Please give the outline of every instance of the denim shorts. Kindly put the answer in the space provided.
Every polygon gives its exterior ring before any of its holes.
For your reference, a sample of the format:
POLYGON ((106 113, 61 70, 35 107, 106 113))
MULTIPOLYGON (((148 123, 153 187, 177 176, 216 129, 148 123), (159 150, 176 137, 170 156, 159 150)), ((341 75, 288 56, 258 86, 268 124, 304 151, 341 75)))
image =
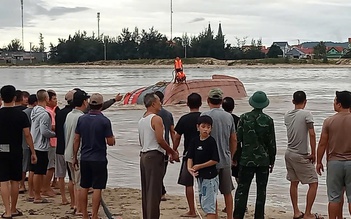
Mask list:
POLYGON ((217 175, 215 178, 209 179, 197 178, 199 194, 199 198, 201 206, 203 210, 206 214, 215 214, 216 212, 216 202, 219 186, 219 178, 217 175))

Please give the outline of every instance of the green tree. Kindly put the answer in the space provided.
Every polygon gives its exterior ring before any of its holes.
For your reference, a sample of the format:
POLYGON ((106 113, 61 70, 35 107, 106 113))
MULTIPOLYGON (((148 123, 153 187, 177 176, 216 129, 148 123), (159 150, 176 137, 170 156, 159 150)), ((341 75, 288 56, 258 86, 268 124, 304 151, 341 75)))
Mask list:
POLYGON ((278 58, 278 57, 283 55, 283 51, 281 50, 279 46, 275 45, 272 45, 269 50, 267 54, 267 57, 270 58, 278 58))
POLYGON ((324 42, 322 41, 318 43, 313 49, 315 58, 320 59, 325 59, 326 57, 326 46, 324 42))
POLYGON ((24 48, 19 39, 13 39, 4 49, 8 51, 13 51, 11 52, 16 51, 14 52, 19 51, 24 51, 24 48))
POLYGON ((44 41, 44 38, 41 32, 39 35, 39 47, 38 51, 41 52, 45 52, 46 49, 44 41))

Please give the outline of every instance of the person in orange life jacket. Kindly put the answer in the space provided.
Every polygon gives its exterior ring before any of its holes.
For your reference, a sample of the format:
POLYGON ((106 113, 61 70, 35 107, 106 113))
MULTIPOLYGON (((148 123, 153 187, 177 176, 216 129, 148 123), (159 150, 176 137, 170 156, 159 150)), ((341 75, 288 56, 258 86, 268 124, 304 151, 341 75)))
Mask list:
POLYGON ((178 57, 177 56, 174 62, 174 66, 176 74, 175 76, 174 83, 178 81, 178 82, 181 81, 185 80, 185 73, 183 71, 183 67, 181 59, 178 57))

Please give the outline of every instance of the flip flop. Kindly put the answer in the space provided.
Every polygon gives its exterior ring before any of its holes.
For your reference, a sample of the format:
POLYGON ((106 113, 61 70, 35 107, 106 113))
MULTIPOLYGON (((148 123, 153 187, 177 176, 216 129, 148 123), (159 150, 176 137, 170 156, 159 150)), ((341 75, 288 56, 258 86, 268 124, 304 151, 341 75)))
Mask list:
POLYGON ((12 219, 14 217, 10 216, 5 216, 6 213, 4 213, 1 215, 1 219, 2 218, 12 219))
POLYGON ((34 197, 29 197, 25 200, 28 202, 33 202, 34 201, 34 197))
POLYGON ((314 214, 315 218, 316 219, 324 219, 324 217, 323 217, 317 213, 314 214))
POLYGON ((293 219, 303 219, 304 218, 304 214, 305 213, 301 212, 300 211, 301 215, 297 217, 293 217, 293 219))
POLYGON ((44 198, 45 199, 38 200, 34 200, 33 203, 36 204, 41 204, 52 203, 50 201, 44 198))
POLYGON ((12 214, 12 218, 13 217, 23 216, 23 213, 17 209, 16 208, 16 213, 12 214))

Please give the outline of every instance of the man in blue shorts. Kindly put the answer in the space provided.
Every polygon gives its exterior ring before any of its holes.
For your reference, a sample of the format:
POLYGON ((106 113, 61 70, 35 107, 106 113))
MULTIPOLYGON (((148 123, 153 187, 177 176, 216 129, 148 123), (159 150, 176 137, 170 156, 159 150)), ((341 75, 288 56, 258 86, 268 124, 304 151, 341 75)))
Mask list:
POLYGON ((210 116, 204 116, 199 117, 197 126, 201 135, 193 139, 190 145, 190 148, 187 155, 188 159, 187 163, 188 169, 191 174, 197 178, 198 185, 199 191, 199 198, 202 209, 206 213, 207 219, 214 219, 218 216, 216 209, 217 195, 219 187, 219 179, 217 170, 216 165, 219 161, 219 156, 216 141, 210 134, 213 122, 210 116))
POLYGON ((74 147, 73 164, 78 165, 77 156, 81 141, 82 142, 81 150, 80 167, 81 175, 80 186, 83 188, 81 192, 81 204, 83 216, 83 219, 88 219, 89 217, 87 209, 87 197, 89 188, 93 187, 92 208, 92 219, 98 219, 98 214, 101 198, 102 189, 106 188, 107 179, 108 175, 107 170, 107 157, 106 159, 107 152, 106 143, 110 146, 115 145, 115 138, 113 134, 110 120, 101 113, 103 102, 103 95, 95 93, 90 96, 89 106, 91 110, 86 114, 82 116, 78 119, 74 141, 74 147))

